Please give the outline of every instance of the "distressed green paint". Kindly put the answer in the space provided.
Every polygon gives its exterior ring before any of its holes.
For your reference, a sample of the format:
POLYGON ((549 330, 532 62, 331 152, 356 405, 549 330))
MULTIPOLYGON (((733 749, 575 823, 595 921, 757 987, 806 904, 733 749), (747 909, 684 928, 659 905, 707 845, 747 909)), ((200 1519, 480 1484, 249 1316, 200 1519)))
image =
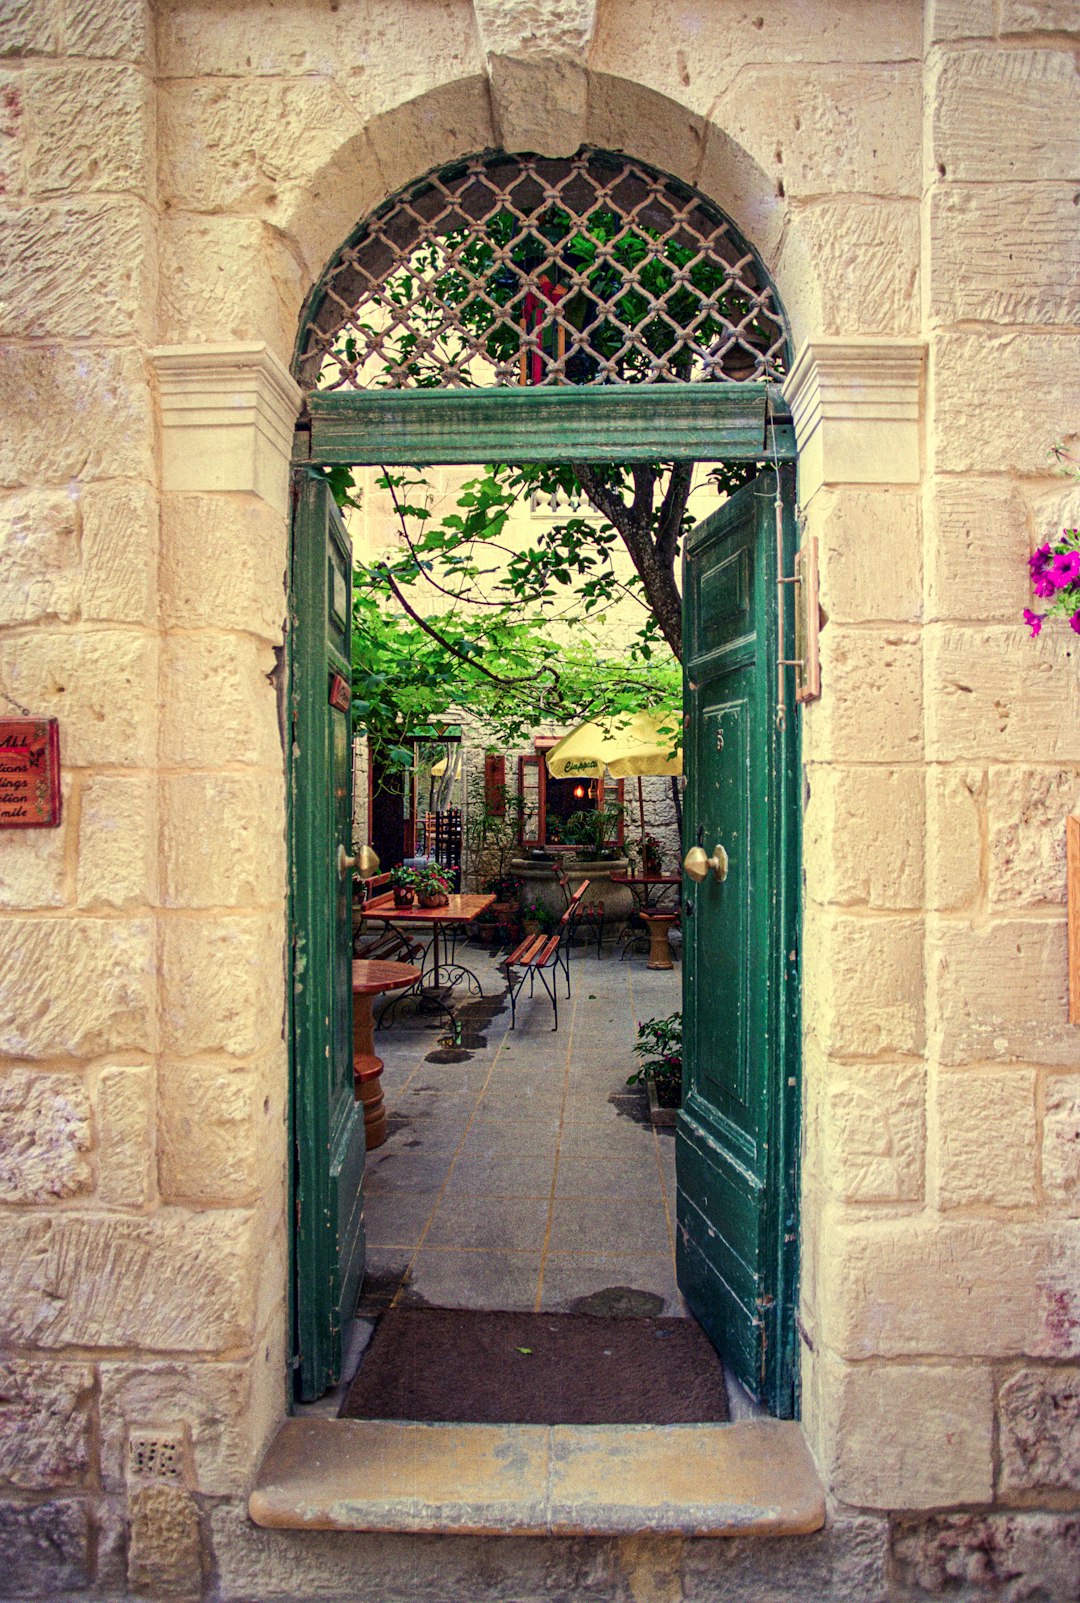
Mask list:
MULTIPOLYGON (((732 855, 732 893, 742 874, 742 900, 715 900, 713 883, 685 890, 694 911, 684 922, 684 976, 689 1092, 677 1134, 680 1284, 709 1333, 744 1381, 779 1415, 794 1412, 796 1379, 794 1325, 797 1265, 799 800, 797 719, 790 671, 788 729, 781 734, 775 725, 777 638, 772 474, 763 473, 697 530, 688 543, 684 596, 688 667, 688 845, 696 832, 755 831, 753 874, 732 855), (738 706, 739 781, 712 766, 727 699, 738 706)), ((787 572, 794 540, 794 440, 778 391, 756 383, 468 392, 374 392, 309 396, 310 417, 298 431, 296 460, 312 466, 594 460, 774 461, 781 464, 787 572)), ((333 1124, 333 1075, 321 1103, 310 1066, 332 1033, 333 999, 304 977, 312 966, 305 930, 318 927, 317 885, 328 906, 332 885, 304 818, 328 788, 329 744, 302 746, 292 768, 294 911, 301 976, 294 1007, 298 1198, 295 1286, 304 1397, 316 1395, 335 1375, 343 1291, 356 1283, 358 1235, 343 1213, 347 1171, 361 1184, 347 1123, 333 1124)), ((293 578, 293 708, 304 685, 325 700, 325 668, 332 650, 318 605, 299 606, 307 559, 330 537, 329 496, 313 494, 314 475, 302 473, 293 578)), ((318 967, 331 974, 326 937, 320 937, 318 967)))
POLYGON ((329 705, 330 673, 351 679, 351 552, 348 537, 325 481, 306 471, 295 475, 290 611, 290 876, 292 959, 293 1128, 296 1166, 294 1296, 293 1318, 298 1366, 297 1393, 305 1401, 319 1396, 340 1374, 342 1326, 352 1315, 363 1272, 363 1170, 365 1145, 362 1110, 353 1093, 351 997, 351 874, 338 872, 338 846, 351 847, 351 715, 329 705))
POLYGON ((634 384, 616 387, 494 388, 465 391, 415 390, 314 392, 307 397, 308 421, 299 446, 304 460, 322 465, 420 465, 500 461, 521 462, 568 460, 622 462, 672 459, 752 461, 794 454, 789 430, 766 441, 766 412, 770 401, 779 399, 776 389, 763 383, 634 384))
MULTIPOLYGON (((777 608, 776 475, 768 471, 743 488, 690 535, 684 556, 686 768, 685 842, 725 847, 730 858, 727 878, 684 883, 684 1104, 677 1128, 678 1225, 677 1252, 680 1287, 697 1316, 745 1385, 784 1418, 795 1410, 794 1296, 796 1275, 799 847, 798 732, 791 671, 786 670, 788 710, 785 728, 777 720, 777 664, 782 651, 777 608)), ((780 469, 785 572, 790 571, 794 542, 794 471, 780 469)))

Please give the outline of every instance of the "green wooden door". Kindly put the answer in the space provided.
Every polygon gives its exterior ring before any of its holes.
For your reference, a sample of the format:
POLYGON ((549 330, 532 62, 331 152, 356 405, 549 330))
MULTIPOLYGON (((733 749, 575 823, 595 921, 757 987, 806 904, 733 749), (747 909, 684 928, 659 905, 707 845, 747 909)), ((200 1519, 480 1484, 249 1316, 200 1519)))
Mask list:
MULTIPOLYGON (((712 868, 701 883, 684 876, 684 1105, 677 1128, 679 1283, 687 1301, 741 1381, 776 1414, 788 1418, 795 1410, 794 1297, 796 1265, 797 956, 799 844, 797 723, 788 669, 786 721, 777 714, 779 650, 775 473, 762 473, 690 534, 684 558, 686 763, 688 779, 683 843, 728 852, 727 876, 722 881, 712 868)), ((794 473, 780 469, 784 570, 790 574, 794 533, 794 473)))
POLYGON ((298 1397, 316 1399, 339 1376, 343 1325, 352 1317, 363 1272, 364 1250, 362 1181, 365 1147, 362 1105, 354 1097, 352 1063, 351 966, 351 734, 348 688, 351 681, 351 549, 341 518, 322 476, 303 471, 295 475, 290 630, 290 879, 292 934, 291 1020, 293 1053, 296 1239, 294 1323, 298 1397))

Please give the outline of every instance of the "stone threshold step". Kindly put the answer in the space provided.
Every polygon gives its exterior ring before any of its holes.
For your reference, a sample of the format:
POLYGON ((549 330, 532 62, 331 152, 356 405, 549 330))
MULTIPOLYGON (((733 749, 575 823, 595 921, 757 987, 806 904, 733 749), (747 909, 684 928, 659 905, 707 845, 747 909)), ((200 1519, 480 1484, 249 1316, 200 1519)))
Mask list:
POLYGON ((248 1504, 254 1523, 273 1528, 424 1533, 543 1535, 616 1535, 645 1530, 689 1536, 806 1534, 824 1525, 824 1494, 798 1424, 763 1418, 726 1424, 563 1426, 472 1424, 289 1418, 267 1450, 248 1504))

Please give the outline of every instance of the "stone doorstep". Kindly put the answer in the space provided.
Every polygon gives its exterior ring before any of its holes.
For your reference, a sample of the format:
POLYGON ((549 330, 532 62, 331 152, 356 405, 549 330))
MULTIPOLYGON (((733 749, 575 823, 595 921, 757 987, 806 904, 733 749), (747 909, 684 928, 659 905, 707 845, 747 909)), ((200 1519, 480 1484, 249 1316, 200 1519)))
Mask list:
POLYGON ((825 1519, 824 1493, 798 1423, 763 1418, 727 1424, 566 1426, 475 1424, 294 1418, 286 1419, 264 1457, 248 1506, 253 1522, 271 1528, 488 1535, 617 1535, 647 1531, 692 1537, 801 1535, 820 1529, 825 1519))

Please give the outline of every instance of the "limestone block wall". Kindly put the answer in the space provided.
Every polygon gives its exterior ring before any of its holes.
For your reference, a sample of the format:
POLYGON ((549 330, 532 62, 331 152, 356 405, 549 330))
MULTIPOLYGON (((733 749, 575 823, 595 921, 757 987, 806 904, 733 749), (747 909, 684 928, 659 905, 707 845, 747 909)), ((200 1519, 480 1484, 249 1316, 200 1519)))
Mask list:
POLYGON ((1076 497, 1045 471, 1047 445, 1080 426, 1076 291, 1076 9, 1062 0, 832 0, 757 9, 728 0, 572 0, 544 7, 484 0, 264 1, 18 0, 0 16, 0 390, 0 688, 21 706, 60 717, 66 781, 62 829, 0 837, 0 1583, 24 1595, 327 1596, 346 1573, 353 1597, 476 1596, 477 1576, 506 1595, 684 1596, 758 1596, 769 1559, 743 1545, 677 1543, 656 1557, 662 1581, 635 1581, 623 1549, 501 1547, 497 1578, 478 1543, 444 1554, 387 1540, 270 1535, 247 1524, 242 1495, 286 1398, 283 748, 280 719, 290 358, 301 302, 327 259, 370 207, 433 165, 489 145, 568 152, 582 141, 623 148, 702 187, 744 227, 776 275, 805 358, 792 389, 802 450, 801 499, 822 548, 825 696, 807 715, 802 1355, 804 1425, 831 1493, 833 1526, 800 1556, 820 1597, 931 1596, 953 1588, 1067 1597, 1077 1496, 1080 1054, 1064 1019, 1062 819, 1080 800, 1076 655, 1062 636, 1032 644, 1018 624, 1029 546, 1077 517, 1076 497))

